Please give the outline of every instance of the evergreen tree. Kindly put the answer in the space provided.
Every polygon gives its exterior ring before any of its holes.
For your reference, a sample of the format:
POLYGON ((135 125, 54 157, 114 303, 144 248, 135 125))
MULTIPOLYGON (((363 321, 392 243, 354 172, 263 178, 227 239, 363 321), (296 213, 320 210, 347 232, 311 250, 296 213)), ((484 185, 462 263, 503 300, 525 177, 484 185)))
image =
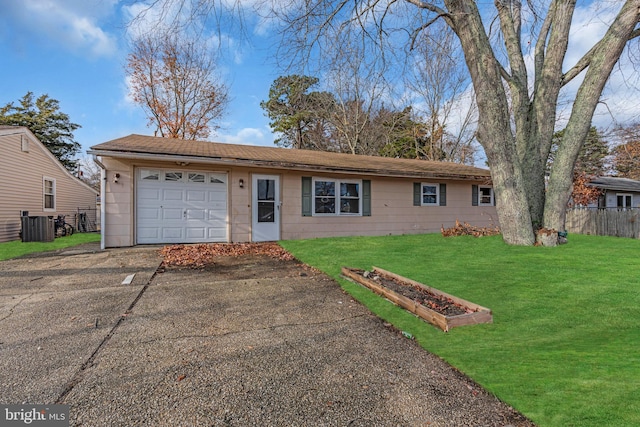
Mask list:
POLYGON ((71 122, 68 115, 59 111, 59 100, 51 99, 46 93, 34 100, 33 92, 29 92, 20 100, 18 106, 11 102, 0 108, 0 125, 24 126, 28 128, 61 162, 69 171, 75 171, 76 165, 74 157, 81 149, 80 144, 74 140, 73 132, 82 126, 71 122))
MULTIPOLYGON (((580 150, 573 170, 574 178, 581 175, 590 176, 590 177, 603 175, 606 171, 605 164, 605 160, 609 153, 608 141, 604 140, 602 135, 595 127, 591 127, 580 150)), ((563 140, 565 129, 554 133, 553 142, 549 158, 548 169, 549 171, 554 160, 559 147, 558 145, 563 140)))
POLYGON ((270 127, 281 136, 275 140, 275 144, 282 147, 288 147, 300 149, 311 149, 333 151, 327 123, 327 117, 335 102, 334 96, 327 92, 312 91, 311 89, 318 84, 319 80, 315 77, 296 75, 278 77, 272 84, 269 91, 269 99, 260 103, 270 121, 270 127))

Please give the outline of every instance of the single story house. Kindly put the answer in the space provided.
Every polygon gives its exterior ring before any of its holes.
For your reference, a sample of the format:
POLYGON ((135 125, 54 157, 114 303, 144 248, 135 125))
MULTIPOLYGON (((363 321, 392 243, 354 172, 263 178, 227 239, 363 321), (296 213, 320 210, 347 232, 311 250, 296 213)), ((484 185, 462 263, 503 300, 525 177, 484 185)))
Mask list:
POLYGON ((621 209, 640 208, 640 181, 625 178, 611 177, 599 177, 591 180, 588 185, 594 187, 601 189, 603 193, 599 200, 590 207, 607 208, 621 209))
POLYGON ((19 239, 22 225, 21 215, 55 217, 59 215, 67 215, 70 223, 79 209, 91 210, 95 216, 98 192, 71 174, 62 164, 36 137, 28 128, 15 126, 0 126, 0 145, 2 152, 0 159, 0 227, 0 243, 19 239))
POLYGON ((305 150, 180 140, 138 135, 131 135, 91 147, 90 152, 103 169, 102 202, 102 247, 118 247, 148 244, 219 242, 253 242, 337 236, 404 234, 438 232, 443 227, 454 226, 456 219, 480 226, 498 225, 489 170, 454 163, 355 155, 305 150))

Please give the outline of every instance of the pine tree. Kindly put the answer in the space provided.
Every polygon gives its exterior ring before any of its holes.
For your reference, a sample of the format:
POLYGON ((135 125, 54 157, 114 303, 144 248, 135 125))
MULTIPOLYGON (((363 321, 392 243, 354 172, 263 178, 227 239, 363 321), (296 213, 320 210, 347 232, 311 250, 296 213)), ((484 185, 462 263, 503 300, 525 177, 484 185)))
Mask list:
POLYGON ((0 125, 26 126, 61 162, 69 170, 74 172, 77 166, 74 157, 80 151, 81 145, 74 138, 73 132, 82 126, 71 122, 69 116, 59 110, 59 101, 51 98, 46 93, 34 100, 33 92, 29 92, 19 101, 19 106, 11 102, 0 108, 0 125))

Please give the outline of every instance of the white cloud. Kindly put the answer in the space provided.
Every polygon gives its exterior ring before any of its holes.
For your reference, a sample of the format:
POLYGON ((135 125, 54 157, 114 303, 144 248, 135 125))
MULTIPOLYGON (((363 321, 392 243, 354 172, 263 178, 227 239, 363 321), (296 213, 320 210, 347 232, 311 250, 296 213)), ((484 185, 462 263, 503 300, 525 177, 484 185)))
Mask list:
POLYGON ((270 146, 274 147, 274 137, 270 129, 266 128, 262 129, 258 128, 244 128, 239 130, 236 134, 220 134, 217 136, 209 139, 221 142, 246 145, 270 146))
POLYGON ((116 38, 100 27, 100 22, 108 18, 114 13, 117 0, 25 0, 3 2, 0 23, 11 26, 14 30, 14 36, 20 39, 26 36, 46 39, 50 43, 68 50, 84 52, 88 51, 91 56, 112 56, 116 51, 116 38))

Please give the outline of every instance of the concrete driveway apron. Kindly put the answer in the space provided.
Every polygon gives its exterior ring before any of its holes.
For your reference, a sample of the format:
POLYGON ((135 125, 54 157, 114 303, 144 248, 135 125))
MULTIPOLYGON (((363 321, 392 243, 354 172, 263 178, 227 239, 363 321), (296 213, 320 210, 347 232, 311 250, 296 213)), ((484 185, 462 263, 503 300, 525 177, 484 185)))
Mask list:
POLYGON ((155 250, 129 249, 102 251, 95 245, 88 245, 88 249, 82 250, 73 249, 0 262, 0 384, 0 403, 54 403, 70 382, 105 339, 155 272, 161 260, 155 250), (123 280, 131 274, 135 274, 131 285, 122 285, 123 280))
POLYGON ((528 420, 383 322, 343 292, 335 281, 296 262, 272 260, 257 256, 220 257, 213 267, 201 270, 161 269, 154 276, 159 260, 154 249, 134 248, 0 263, 0 355, 2 388, 0 403, 69 403, 72 426, 531 426, 528 420), (126 275, 137 273, 131 285, 121 285, 126 275))

